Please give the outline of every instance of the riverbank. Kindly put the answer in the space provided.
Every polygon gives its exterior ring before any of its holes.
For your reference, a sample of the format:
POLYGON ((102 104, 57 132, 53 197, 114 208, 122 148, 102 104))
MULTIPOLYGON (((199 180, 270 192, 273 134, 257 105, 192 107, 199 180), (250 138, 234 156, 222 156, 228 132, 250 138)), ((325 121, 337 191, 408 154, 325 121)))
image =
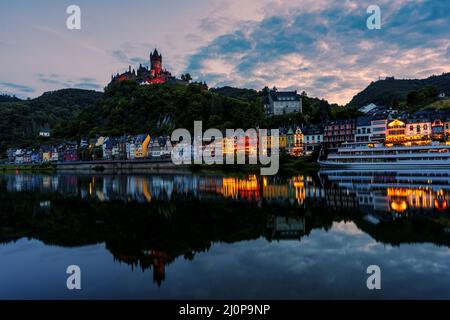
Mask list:
MULTIPOLYGON (((48 163, 44 164, 36 164, 24 165, 8 164, 0 165, 0 172, 66 172, 92 172, 113 174, 116 173, 215 173, 219 172, 224 173, 241 175, 254 174, 260 174, 261 164, 255 165, 248 164, 238 165, 240 164, 229 165, 225 164, 221 165, 188 165, 178 166, 167 160, 159 162, 151 160, 144 160, 142 161, 107 161, 69 162, 53 164, 48 163)), ((319 171, 319 166, 316 161, 315 157, 295 157, 287 155, 281 155, 278 175, 292 176, 301 173, 313 173, 319 171)))
POLYGON ((34 164, 24 165, 10 164, 6 164, 0 165, 0 172, 18 172, 16 171, 23 172, 53 172, 57 171, 55 165, 46 163, 47 164, 34 164))
MULTIPOLYGON (((311 156, 297 157, 282 154, 279 159, 280 163, 277 175, 286 176, 292 176, 301 173, 316 173, 320 168, 316 160, 316 157, 311 156)), ((190 166, 191 171, 198 173, 215 173, 219 172, 224 173, 241 175, 250 174, 259 174, 262 166, 260 164, 256 165, 245 164, 241 165, 236 164, 230 165, 225 164, 221 165, 204 165, 194 165, 190 166)))

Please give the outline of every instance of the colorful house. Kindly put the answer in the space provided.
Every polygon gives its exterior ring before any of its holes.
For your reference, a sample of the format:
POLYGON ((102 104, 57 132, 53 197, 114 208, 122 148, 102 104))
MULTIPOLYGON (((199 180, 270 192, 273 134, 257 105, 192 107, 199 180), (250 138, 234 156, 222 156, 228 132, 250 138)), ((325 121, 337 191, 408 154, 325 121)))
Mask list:
POLYGON ((280 150, 284 150, 286 149, 288 144, 287 137, 287 130, 284 128, 280 128, 279 131, 279 146, 280 150))
POLYGON ((42 162, 50 162, 51 158, 51 148, 48 146, 45 145, 40 148, 40 151, 42 162))
POLYGON ((323 142, 323 127, 317 126, 318 127, 313 127, 305 128, 303 131, 304 134, 303 139, 303 151, 305 155, 311 155, 314 151, 318 151, 323 142))
POLYGON ((138 159, 142 159, 146 157, 148 153, 148 147, 151 140, 151 139, 150 135, 141 134, 141 135, 136 136, 134 141, 135 151, 135 158, 138 159))
POLYGON ((406 120, 406 135, 409 140, 416 140, 418 141, 430 138, 432 133, 432 124, 430 118, 427 116, 419 115, 421 116, 415 116, 406 120))
POLYGON ((386 142, 389 143, 402 143, 406 141, 406 123, 398 119, 392 121, 387 124, 386 135, 386 142))

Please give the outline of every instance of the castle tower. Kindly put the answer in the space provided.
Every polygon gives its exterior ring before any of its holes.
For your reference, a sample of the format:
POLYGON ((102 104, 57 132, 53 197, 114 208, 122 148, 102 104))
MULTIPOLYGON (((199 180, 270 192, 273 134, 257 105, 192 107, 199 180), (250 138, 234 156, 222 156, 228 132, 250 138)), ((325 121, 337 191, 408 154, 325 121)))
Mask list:
POLYGON ((162 68, 162 55, 158 53, 157 49, 155 48, 154 52, 150 54, 150 64, 152 72, 153 73, 158 76, 161 72, 162 68))

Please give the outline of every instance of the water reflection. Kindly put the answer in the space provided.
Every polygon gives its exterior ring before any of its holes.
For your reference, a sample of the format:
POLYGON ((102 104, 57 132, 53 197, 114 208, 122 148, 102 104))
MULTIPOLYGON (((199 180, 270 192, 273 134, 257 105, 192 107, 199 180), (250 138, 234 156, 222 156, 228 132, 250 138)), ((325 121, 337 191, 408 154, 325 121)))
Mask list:
POLYGON ((302 205, 306 198, 325 198, 325 191, 318 180, 314 181, 311 177, 299 176, 288 179, 261 177, 251 175, 244 178, 217 176, 198 176, 192 175, 168 176, 110 176, 106 175, 90 176, 57 175, 55 176, 25 175, 16 175, 2 176, 6 184, 5 190, 9 192, 35 191, 50 192, 56 192, 65 196, 80 195, 82 199, 89 198, 101 201, 121 200, 126 201, 149 202, 153 199, 162 200, 169 200, 176 198, 216 199, 220 198, 259 204, 263 202, 276 202, 302 205))
POLYGON ((405 243, 432 243, 450 247, 449 193, 450 185, 450 172, 376 172, 328 171, 312 176, 301 175, 290 178, 249 176, 239 177, 216 175, 153 175, 149 176, 109 175, 74 175, 66 174, 48 175, 26 174, 0 176, 0 242, 7 243, 25 237, 37 239, 47 244, 72 247, 88 244, 104 243, 116 260, 137 268, 153 270, 153 281, 160 286, 166 278, 166 269, 178 256, 191 261, 197 253, 208 251, 212 244, 220 242, 230 243, 261 238, 271 241, 293 240, 300 241, 315 229, 329 229, 337 222, 352 221, 356 227, 378 241, 393 245, 405 243))

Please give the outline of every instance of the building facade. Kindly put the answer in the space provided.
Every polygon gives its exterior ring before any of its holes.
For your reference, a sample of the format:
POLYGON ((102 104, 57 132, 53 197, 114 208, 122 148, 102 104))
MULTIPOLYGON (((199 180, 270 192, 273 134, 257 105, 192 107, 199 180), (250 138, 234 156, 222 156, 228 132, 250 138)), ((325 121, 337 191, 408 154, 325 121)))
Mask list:
POLYGON ((310 155, 314 152, 319 150, 323 142, 324 136, 324 134, 323 127, 319 126, 315 127, 304 128, 303 133, 304 134, 303 139, 303 151, 305 155, 310 155))
POLYGON ((267 116, 281 115, 298 112, 302 113, 302 99, 300 95, 295 91, 279 91, 271 90, 268 95, 265 99, 264 105, 267 116))
POLYGON ((324 145, 329 148, 335 148, 339 147, 342 143, 347 142, 355 142, 356 120, 354 119, 346 119, 344 120, 336 120, 328 122, 325 127, 324 132, 324 145))
POLYGON ((367 142, 371 141, 372 133, 372 124, 371 117, 358 117, 356 121, 356 123, 355 142, 367 142))

